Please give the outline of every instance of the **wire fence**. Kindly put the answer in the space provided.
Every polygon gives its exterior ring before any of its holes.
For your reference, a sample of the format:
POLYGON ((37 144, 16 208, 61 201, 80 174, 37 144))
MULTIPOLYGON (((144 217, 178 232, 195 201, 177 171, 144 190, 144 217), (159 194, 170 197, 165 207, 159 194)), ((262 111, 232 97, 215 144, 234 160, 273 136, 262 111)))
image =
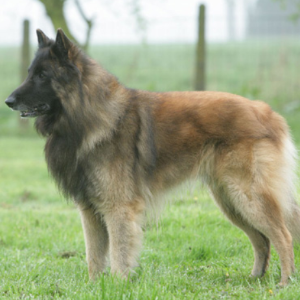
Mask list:
MULTIPOLYGON (((268 24, 266 17, 262 22, 255 22, 252 27, 245 26, 243 36, 212 41, 208 39, 206 47, 206 89, 231 92, 243 95, 252 99, 260 99, 270 103, 276 110, 285 111, 297 109, 300 104, 300 90, 298 82, 298 71, 300 67, 299 55, 300 55, 299 27, 297 23, 278 22, 274 29, 274 15, 268 24)), ((176 30, 170 30, 179 26, 181 31, 185 31, 189 41, 196 34, 197 28, 192 29, 190 20, 181 18, 176 26, 171 26, 177 20, 155 20, 155 31, 165 31, 162 40, 155 43, 125 44, 127 43, 91 45, 89 49, 89 54, 107 69, 118 77, 122 83, 129 87, 156 91, 179 90, 194 90, 196 54, 196 41, 188 42, 181 39, 176 40, 176 30)), ((10 92, 21 83, 21 42, 19 47, 0 46, 0 96, 4 100, 10 92)), ((109 32, 114 35, 120 35, 121 41, 122 31, 110 26, 101 30, 109 32)), ((214 23, 210 20, 207 24, 207 31, 213 31, 214 23)), ((0 118, 5 116, 3 100, 0 106, 0 118)), ((220 18, 215 20, 217 29, 221 21, 220 18)), ((32 45, 31 58, 37 45, 32 45)), ((232 22, 238 22, 238 15, 232 22)), ((248 21, 248 26, 252 25, 248 21)))

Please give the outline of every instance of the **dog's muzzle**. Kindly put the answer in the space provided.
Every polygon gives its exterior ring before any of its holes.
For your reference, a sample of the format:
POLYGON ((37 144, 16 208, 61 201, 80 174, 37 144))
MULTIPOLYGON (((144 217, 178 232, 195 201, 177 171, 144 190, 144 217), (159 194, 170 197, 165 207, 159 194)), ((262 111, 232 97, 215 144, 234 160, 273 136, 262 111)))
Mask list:
POLYGON ((13 109, 15 102, 16 99, 14 98, 16 97, 10 96, 5 100, 5 103, 12 109, 13 109))
POLYGON ((33 117, 34 117, 45 114, 46 113, 50 110, 50 106, 47 104, 42 103, 38 105, 33 107, 29 107, 25 105, 21 104, 21 105, 16 103, 16 97, 12 96, 9 96, 5 101, 6 104, 13 110, 15 110, 20 111, 20 115, 22 118, 33 117))

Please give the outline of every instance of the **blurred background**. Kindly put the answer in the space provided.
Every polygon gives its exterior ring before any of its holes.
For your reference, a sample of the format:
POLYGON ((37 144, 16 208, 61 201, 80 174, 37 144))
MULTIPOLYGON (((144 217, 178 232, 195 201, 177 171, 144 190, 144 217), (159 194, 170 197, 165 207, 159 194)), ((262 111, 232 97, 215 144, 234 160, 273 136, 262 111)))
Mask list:
POLYGON ((17 113, 13 113, 5 107, 4 100, 22 81, 26 75, 27 69, 37 47, 35 29, 40 28, 50 37, 54 38, 58 27, 63 28, 67 35, 103 66, 118 77, 122 83, 129 87, 154 91, 205 89, 223 91, 240 94, 251 99, 260 99, 269 103, 273 108, 291 119, 292 126, 297 120, 297 113, 300 108, 300 91, 297 74, 300 67, 300 0, 151 0, 11 0, 2 5, 0 13, 0 97, 0 135, 33 135, 32 126, 18 120, 17 113), (199 8, 201 3, 205 5, 204 27, 205 37, 199 35, 199 8))
MULTIPOLYGON (((243 245, 245 237, 225 221, 200 185, 192 184, 182 191, 171 193, 170 197, 175 201, 171 211, 167 205, 162 221, 156 222, 145 238, 145 247, 141 260, 143 275, 131 285, 102 277, 100 285, 87 284, 84 245, 79 216, 72 203, 63 200, 48 172, 43 151, 45 140, 34 131, 33 120, 21 121, 18 112, 13 112, 3 103, 9 94, 22 83, 37 47, 36 29, 41 28, 50 38, 55 38, 57 28, 62 28, 68 36, 105 68, 117 76, 122 83, 128 87, 153 91, 213 90, 235 93, 253 99, 260 99, 270 104, 272 108, 286 117, 298 147, 300 146, 300 89, 298 75, 300 68, 300 0, 2 0, 0 12, 0 221, 0 299, 99 299, 100 295, 106 299, 194 299, 201 297, 205 299, 266 299, 272 296, 277 299, 299 299, 299 272, 289 289, 279 291, 274 284, 279 276, 278 255, 270 266, 271 271, 264 281, 248 281, 248 272, 251 267, 252 254, 250 243, 243 245), (216 239, 209 239, 207 235, 217 235, 216 239)), ((300 256, 295 251, 296 265, 299 260, 300 256)))

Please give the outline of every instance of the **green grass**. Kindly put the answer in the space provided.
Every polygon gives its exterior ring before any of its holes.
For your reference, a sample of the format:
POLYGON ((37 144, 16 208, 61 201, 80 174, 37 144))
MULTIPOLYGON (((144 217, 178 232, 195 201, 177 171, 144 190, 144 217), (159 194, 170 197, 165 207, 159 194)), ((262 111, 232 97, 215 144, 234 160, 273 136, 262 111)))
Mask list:
MULTIPOLYGON (((17 115, 6 108, 2 100, 0 109, 0 299, 195 299, 300 299, 300 270, 296 273, 290 285, 283 290, 276 287, 280 279, 280 265, 278 257, 273 248, 270 267, 265 277, 259 280, 249 278, 253 260, 252 248, 246 236, 223 217, 205 190, 197 186, 170 195, 172 205, 167 205, 158 222, 149 222, 145 229, 144 245, 140 259, 140 266, 129 281, 123 281, 108 275, 103 275, 96 283, 89 282, 86 262, 84 241, 79 216, 72 202, 66 202, 58 192, 47 171, 43 155, 44 140, 38 137, 33 129, 20 128, 17 115)), ((300 43, 289 41, 282 45, 275 41, 271 43, 243 43, 212 45, 208 46, 208 88, 212 90, 223 90, 265 100, 288 119, 296 143, 300 145, 300 139, 297 71, 299 62, 300 43)), ((193 90, 193 60, 194 48, 190 45, 154 45, 149 47, 123 46, 105 46, 92 48, 91 54, 128 86, 151 90, 193 90)), ((3 100, 18 84, 18 50, 14 49, 0 49, 0 95, 3 100)), ((296 268, 300 269, 300 245, 295 245, 296 268)))
MULTIPOLYGON (((300 274, 296 273, 294 280, 287 289, 277 289, 276 284, 280 279, 280 266, 277 254, 272 250, 271 268, 262 280, 253 280, 248 277, 252 267, 253 255, 251 246, 245 235, 226 220, 217 209, 206 192, 197 187, 169 195, 173 203, 167 206, 158 222, 149 222, 145 229, 144 247, 141 254, 140 266, 130 282, 125 282, 107 275, 102 276, 96 283, 89 282, 84 250, 84 243, 79 216, 73 204, 63 200, 49 177, 43 157, 43 140, 34 138, 4 137, 1 141, 0 164, 0 247, 0 299, 85 299, 268 299, 272 294, 274 299, 298 299, 300 274)), ((300 246, 295 247, 296 266, 300 267, 300 246)))

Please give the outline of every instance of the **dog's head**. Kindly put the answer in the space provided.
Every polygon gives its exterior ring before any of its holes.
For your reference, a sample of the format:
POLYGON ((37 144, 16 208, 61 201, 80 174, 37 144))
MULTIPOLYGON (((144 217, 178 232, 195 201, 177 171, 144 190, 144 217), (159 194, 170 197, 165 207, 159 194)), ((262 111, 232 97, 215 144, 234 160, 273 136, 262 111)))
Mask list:
POLYGON ((61 109, 61 105, 59 93, 65 83, 69 83, 80 77, 80 73, 73 61, 75 56, 81 51, 69 40, 61 29, 57 30, 57 35, 55 41, 48 38, 42 31, 38 29, 37 34, 39 47, 34 59, 28 70, 28 75, 24 82, 7 98, 5 102, 11 109, 20 111, 21 117, 34 117, 46 115, 57 114, 61 109))

